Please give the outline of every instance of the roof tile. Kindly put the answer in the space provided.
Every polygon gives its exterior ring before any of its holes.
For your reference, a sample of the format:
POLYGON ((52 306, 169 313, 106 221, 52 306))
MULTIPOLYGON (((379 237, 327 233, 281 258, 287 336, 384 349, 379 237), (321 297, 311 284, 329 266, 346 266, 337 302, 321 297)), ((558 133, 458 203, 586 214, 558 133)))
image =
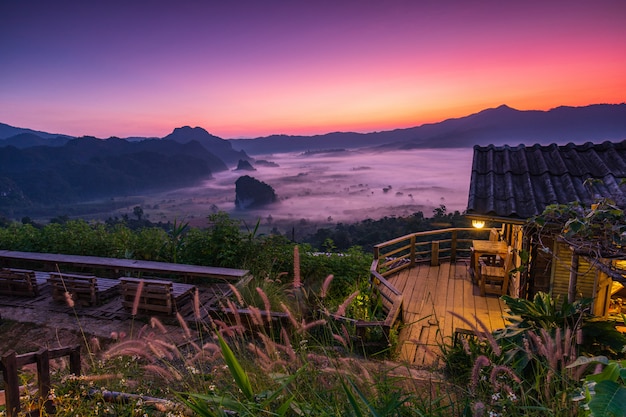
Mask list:
POLYGON ((468 202, 467 213, 510 218, 524 219, 540 214, 548 204, 564 204, 576 201, 589 205, 598 197, 612 198, 620 206, 626 209, 626 185, 620 185, 621 180, 626 178, 626 140, 620 142, 586 143, 582 145, 569 144, 561 146, 555 144, 511 147, 507 146, 475 146, 468 202), (584 184, 589 178, 600 180, 590 186, 584 184))

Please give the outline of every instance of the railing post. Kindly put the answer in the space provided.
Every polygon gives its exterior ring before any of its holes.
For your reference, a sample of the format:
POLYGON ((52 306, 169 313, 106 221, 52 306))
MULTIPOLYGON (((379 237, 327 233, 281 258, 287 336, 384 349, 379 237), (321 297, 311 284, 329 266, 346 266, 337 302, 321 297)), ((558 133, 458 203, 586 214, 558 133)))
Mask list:
POLYGON ((17 365, 16 352, 11 350, 2 356, 3 377, 5 384, 5 402, 7 417, 13 417, 17 416, 20 410, 19 382, 17 365))
POLYGON ((410 257, 410 266, 414 266, 416 262, 416 249, 415 245, 416 243, 416 239, 415 235, 412 235, 410 241, 410 252, 411 250, 410 257))
POLYGON ((456 262, 457 239, 457 232, 455 229, 451 234, 451 244, 450 263, 452 264, 456 262))
POLYGON ((44 409, 49 413, 53 412, 54 408, 52 402, 48 398, 51 386, 50 377, 49 354, 48 349, 42 349, 35 354, 36 363, 39 393, 44 409))
POLYGON ((431 249, 431 266, 439 266, 439 241, 432 241, 431 244, 432 244, 431 249))
POLYGON ((70 372, 76 376, 81 376, 81 360, 80 345, 76 345, 69 354, 69 362, 70 372))
POLYGON ((379 272, 379 268, 380 262, 377 261, 379 261, 380 253, 380 248, 375 246, 374 249, 374 262, 376 262, 376 272, 379 272))

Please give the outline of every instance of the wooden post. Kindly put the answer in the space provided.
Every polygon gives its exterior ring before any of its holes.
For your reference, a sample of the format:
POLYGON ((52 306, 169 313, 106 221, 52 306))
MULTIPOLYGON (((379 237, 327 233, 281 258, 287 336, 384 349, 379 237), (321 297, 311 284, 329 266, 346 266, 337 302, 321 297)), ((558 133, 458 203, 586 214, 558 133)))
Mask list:
POLYGON ((410 266, 414 266, 416 262, 416 239, 415 235, 412 235, 410 241, 410 266))
POLYGON ((454 230, 451 235, 451 244, 450 263, 452 264, 456 262, 457 239, 457 232, 458 231, 454 230))
POLYGON ((3 373, 3 377, 5 384, 5 401, 7 417, 16 417, 20 410, 19 382, 16 355, 16 351, 11 350, 2 356, 3 373))
POLYGON ((439 241, 432 241, 431 258, 431 266, 439 266, 439 241))
POLYGON ((37 369, 39 394, 43 406, 47 413, 54 413, 54 408, 53 403, 48 398, 50 392, 51 384, 50 380, 49 351, 43 348, 35 354, 37 369))
POLYGON ((579 259, 579 254, 573 253, 571 260, 571 265, 569 281, 568 290, 568 303, 574 303, 576 296, 576 290, 578 273, 579 259))
POLYGON ((70 372, 76 376, 81 376, 81 362, 80 345, 76 345, 69 354, 69 360, 70 372))

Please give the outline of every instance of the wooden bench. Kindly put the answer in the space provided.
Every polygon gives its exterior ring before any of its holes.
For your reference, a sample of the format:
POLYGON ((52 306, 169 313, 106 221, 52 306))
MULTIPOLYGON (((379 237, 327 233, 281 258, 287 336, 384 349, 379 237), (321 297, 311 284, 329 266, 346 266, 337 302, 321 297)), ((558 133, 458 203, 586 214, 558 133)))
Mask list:
POLYGON ((136 301, 139 286, 143 281, 143 286, 137 302, 137 311, 149 314, 160 314, 171 315, 178 311, 182 304, 190 299, 195 287, 194 285, 175 283, 171 281, 155 279, 122 277, 120 279, 122 298, 122 303, 125 308, 132 311, 136 301))
POLYGON ((7 269, 0 269, 0 294, 14 296, 18 296, 35 297, 39 295, 39 288, 34 271, 7 269))
POLYGON ((101 278, 91 275, 86 275, 59 273, 50 273, 48 280, 52 287, 52 296, 55 301, 66 302, 66 292, 70 294, 73 300, 81 306, 94 306, 100 304, 107 298, 116 293, 119 282, 115 280, 101 278))

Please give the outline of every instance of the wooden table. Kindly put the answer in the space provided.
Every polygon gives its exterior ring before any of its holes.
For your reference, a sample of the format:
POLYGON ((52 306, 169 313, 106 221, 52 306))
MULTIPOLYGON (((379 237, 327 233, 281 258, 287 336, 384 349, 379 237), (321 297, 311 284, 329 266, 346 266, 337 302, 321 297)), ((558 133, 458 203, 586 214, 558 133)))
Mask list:
POLYGON ((478 240, 472 240, 472 246, 473 254, 471 260, 471 266, 474 270, 475 276, 479 277, 480 268, 479 261, 479 257, 487 255, 494 255, 502 257, 503 259, 506 257, 508 250, 508 244, 504 241, 478 240))

